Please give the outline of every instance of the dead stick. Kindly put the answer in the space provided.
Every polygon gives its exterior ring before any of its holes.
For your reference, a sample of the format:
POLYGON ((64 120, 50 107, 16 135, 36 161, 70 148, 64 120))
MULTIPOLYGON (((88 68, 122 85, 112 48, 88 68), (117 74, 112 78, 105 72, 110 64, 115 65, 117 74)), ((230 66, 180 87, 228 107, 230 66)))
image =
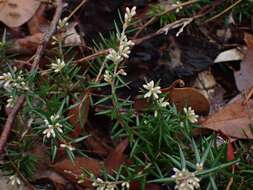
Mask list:
MULTIPOLYGON (((32 66, 31 72, 32 72, 38 68, 39 62, 43 54, 43 52, 46 46, 54 32, 56 28, 58 21, 60 18, 62 11, 62 0, 57 0, 57 7, 52 21, 50 25, 49 29, 45 34, 43 38, 43 42, 42 43, 37 49, 34 60, 32 66)), ((0 140, 0 154, 2 154, 4 150, 4 147, 7 141, 9 135, 11 131, 11 128, 18 113, 25 101, 25 97, 24 95, 20 95, 22 96, 18 97, 17 102, 13 109, 11 111, 4 125, 2 135, 1 133, 0 140)))
POLYGON ((95 53, 82 58, 75 61, 73 63, 77 64, 93 60, 100 56, 103 56, 108 54, 109 53, 109 49, 104 49, 106 50, 102 50, 95 53))
POLYGON ((224 10, 218 14, 205 21, 204 24, 205 24, 214 20, 225 14, 225 13, 229 11, 240 3, 242 0, 239 0, 237 1, 228 7, 224 10))
POLYGON ((167 13, 175 10, 182 7, 188 6, 197 2, 199 1, 197 0, 189 0, 189 1, 182 3, 176 6, 170 8, 164 11, 148 20, 140 29, 135 35, 134 37, 137 38, 144 29, 155 21, 163 15, 167 13))

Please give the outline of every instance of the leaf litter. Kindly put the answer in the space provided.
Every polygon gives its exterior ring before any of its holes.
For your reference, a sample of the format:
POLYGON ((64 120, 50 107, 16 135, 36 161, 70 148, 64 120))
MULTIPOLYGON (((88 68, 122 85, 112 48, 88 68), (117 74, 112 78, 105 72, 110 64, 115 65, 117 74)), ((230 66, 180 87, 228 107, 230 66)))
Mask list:
MULTIPOLYGON (((178 111, 184 114, 183 110, 186 106, 192 108, 196 114, 201 115, 200 128, 215 131, 217 135, 223 134, 228 141, 226 155, 228 161, 235 161, 235 148, 230 140, 253 139, 252 118, 252 85, 253 38, 251 34, 245 33, 244 38, 247 48, 244 56, 237 48, 221 51, 215 43, 209 41, 202 35, 202 31, 191 29, 195 19, 201 18, 203 13, 199 12, 196 16, 187 18, 179 18, 165 25, 155 32, 141 38, 136 38, 132 40, 138 42, 129 59, 126 63, 134 72, 130 73, 132 82, 118 95, 126 101, 131 101, 137 118, 150 108, 150 102, 136 95, 144 81, 158 79, 162 86, 161 90, 165 95, 164 100, 175 106, 178 111), (217 88, 217 81, 211 79, 213 65, 242 60, 239 69, 234 71, 235 84, 240 93, 229 102, 225 102, 221 108, 213 109, 216 96, 209 93, 217 88), (202 84, 193 85, 196 81, 202 84), (185 86, 179 84, 183 82, 185 86)), ((114 142, 111 138, 111 121, 105 120, 100 123, 97 113, 116 106, 112 103, 105 100, 98 110, 93 102, 92 87, 79 97, 80 103, 73 100, 69 102, 75 106, 67 111, 67 121, 74 127, 68 138, 76 138, 89 134, 87 138, 78 143, 77 148, 83 149, 89 155, 75 157, 74 162, 66 157, 63 150, 57 150, 56 160, 50 163, 49 157, 45 153, 49 147, 36 145, 37 150, 32 153, 37 156, 40 163, 39 171, 36 176, 37 179, 49 179, 57 189, 64 189, 68 182, 82 186, 94 189, 94 185, 90 176, 86 176, 80 184, 80 177, 85 172, 91 173, 96 177, 100 177, 105 169, 112 177, 123 165, 127 165, 133 161, 128 158, 130 144, 128 139, 124 137, 120 141, 114 142), (91 117, 95 118, 93 122, 91 117), (103 130, 104 125, 107 125, 103 130)), ((29 57, 43 41, 43 34, 49 27, 48 13, 50 14, 51 6, 36 0, 22 1, 6 1, 0 1, 0 21, 8 27, 17 29, 8 30, 14 45, 8 52, 17 52, 28 60, 29 57)), ((120 3, 106 2, 95 4, 90 1, 83 1, 84 5, 79 14, 75 14, 75 21, 70 23, 66 29, 57 31, 53 39, 62 38, 64 47, 76 48, 77 57, 81 58, 91 53, 90 41, 97 38, 97 33, 111 30, 111 21, 116 10, 124 5, 120 3), (95 19, 103 17, 102 21, 95 19), (84 42, 82 38, 84 32, 84 42), (83 47, 84 43, 88 47, 83 47), (94 11, 90 8, 98 10, 94 11)), ((143 184, 139 182, 131 181, 130 189, 149 189, 155 190, 163 189, 161 185, 151 183, 143 184)), ((142 14, 138 17, 145 20, 144 14, 148 7, 145 3, 137 2, 138 7, 145 7, 142 14)), ((159 17, 155 16, 144 25, 152 31, 154 26, 149 25, 159 17)), ((98 92, 100 96, 106 96, 110 90, 102 87, 98 92)), ((127 110, 117 110, 115 114, 119 117, 125 114, 127 110)), ((44 57, 41 61, 40 70, 49 62, 44 57)), ((139 35, 148 33, 140 27, 139 35)), ((45 57, 51 57, 50 51, 45 51, 45 57)), ((186 7, 195 1, 182 3, 186 7)), ((210 11, 210 4, 202 10, 210 11)), ((67 6, 72 7, 76 2, 70 2, 67 6)), ((160 170, 155 176, 163 177, 160 170)), ((170 157, 174 163, 179 164, 175 158, 170 157)), ((119 119, 120 126, 124 128, 124 123, 119 119)), ((168 8, 177 11, 182 7, 172 8, 168 8)), ((53 49, 53 43, 46 48, 53 49)), ((149 160, 144 153, 144 161, 149 160)), ((185 159, 180 152, 181 160, 185 159)), ((82 72, 87 73, 83 67, 82 72)), ((30 61, 25 61, 28 66, 30 61)), ((80 7, 71 13, 75 13, 80 7)), ((213 6, 218 6, 216 2, 213 6)), ((233 173, 235 168, 233 164, 233 173)))

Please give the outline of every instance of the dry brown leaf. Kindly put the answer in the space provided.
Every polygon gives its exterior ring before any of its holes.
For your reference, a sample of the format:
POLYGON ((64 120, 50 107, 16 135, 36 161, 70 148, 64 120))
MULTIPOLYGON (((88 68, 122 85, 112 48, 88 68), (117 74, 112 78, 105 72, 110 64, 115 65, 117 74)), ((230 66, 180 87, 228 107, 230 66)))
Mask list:
POLYGON ((112 172, 117 170, 125 160, 126 159, 126 155, 124 153, 128 145, 128 139, 126 139, 119 143, 118 146, 110 153, 105 161, 105 166, 108 171, 108 172, 112 173, 112 172))
POLYGON ((172 89, 169 93, 169 99, 171 103, 175 104, 178 110, 178 111, 182 111, 185 106, 189 106, 193 108, 197 114, 202 115, 206 115, 208 114, 210 109, 210 105, 208 100, 204 95, 194 88, 186 87, 184 88, 176 88, 172 89))
POLYGON ((47 4, 41 4, 39 8, 38 9, 38 10, 34 15, 28 22, 27 24, 30 32, 30 34, 43 33, 48 29, 49 25, 49 23, 44 14, 45 11, 47 6, 45 5, 47 4))
POLYGON ((39 7, 41 2, 39 1, 41 0, 3 0, 5 1, 0 1, 0 21, 1 21, 6 25, 10 27, 18 27, 27 22, 35 13, 39 7))
POLYGON ((245 104, 244 98, 240 95, 235 98, 236 99, 229 103, 221 109, 216 113, 210 116, 204 121, 201 124, 206 128, 216 131, 221 132, 226 135, 230 137, 244 139, 252 139, 253 135, 251 127, 252 122, 253 100, 251 99, 246 103, 245 104))
MULTIPOLYGON (((206 115, 208 114, 210 109, 210 105, 208 99, 201 93, 196 89, 194 88, 188 87, 184 87, 186 88, 170 88, 162 89, 162 93, 163 92, 168 94, 168 100, 172 103, 177 107, 178 111, 182 111, 185 106, 190 106, 194 109, 197 114, 202 115, 206 115)), ((142 99, 136 99, 134 103, 134 107, 136 111, 142 111, 148 108, 148 103, 145 99, 141 98, 142 99)))
MULTIPOLYGON (((51 167, 57 172, 63 176, 67 179, 75 183, 77 183, 79 177, 82 173, 82 172, 86 170, 89 172, 90 172, 95 175, 99 175, 100 172, 102 167, 102 163, 95 159, 82 157, 77 157, 76 156, 74 164, 71 160, 65 159, 62 161, 58 162, 51 167)), ((92 185, 88 179, 81 185, 90 187, 92 185)))
POLYGON ((250 89, 253 85, 253 46, 253 35, 247 34, 245 34, 245 38, 244 39, 247 45, 248 49, 247 49, 245 57, 241 63, 240 70, 234 72, 235 79, 238 90, 242 92, 242 91, 250 89))

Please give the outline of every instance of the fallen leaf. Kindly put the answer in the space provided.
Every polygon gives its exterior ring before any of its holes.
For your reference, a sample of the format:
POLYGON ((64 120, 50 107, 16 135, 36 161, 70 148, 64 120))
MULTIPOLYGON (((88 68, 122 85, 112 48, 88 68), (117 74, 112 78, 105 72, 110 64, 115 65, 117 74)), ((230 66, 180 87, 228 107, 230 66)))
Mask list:
POLYGON ((182 111, 185 106, 189 106, 193 108, 197 114, 202 115, 206 115, 208 114, 210 109, 210 105, 208 100, 204 95, 194 88, 186 87, 184 88, 176 88, 172 89, 169 93, 169 101, 174 104, 177 107, 178 111, 182 111))
POLYGON ((3 0, 5 1, 0 1, 0 21, 1 21, 6 25, 10 27, 18 27, 22 25, 28 21, 35 13, 39 7, 41 2, 40 0, 3 0))
POLYGON ((234 61, 238 61, 242 60, 244 56, 242 52, 236 48, 228 50, 222 52, 218 55, 214 61, 214 63, 227 62, 234 61))
MULTIPOLYGON (((75 183, 77 183, 78 180, 80 176, 85 170, 97 176, 100 172, 102 167, 102 163, 95 159, 82 157, 77 157, 76 156, 74 164, 71 160, 65 159, 62 161, 58 162, 51 167, 57 172, 63 176, 67 179, 75 183)), ((87 178, 82 185, 85 186, 90 187, 91 185, 91 183, 88 178, 87 178)))
MULTIPOLYGON (((210 105, 208 99, 201 93, 196 89, 194 88, 188 87, 184 87, 186 88, 171 88, 161 89, 163 93, 167 93, 169 102, 176 105, 178 111, 182 111, 185 106, 189 106, 193 108, 197 114, 202 115, 206 115, 209 113, 210 109, 210 105)), ((134 107, 136 111, 143 111, 148 108, 149 103, 145 99, 141 98, 137 98, 134 103, 134 107)))
POLYGON ((34 16, 29 20, 27 24, 30 32, 30 34, 43 33, 48 29, 49 25, 49 23, 44 14, 45 11, 47 6, 45 5, 47 4, 41 4, 34 16))
POLYGON ((118 146, 110 153, 105 161, 105 166, 108 172, 111 173, 114 171, 116 171, 122 165, 126 158, 126 155, 124 153, 128 145, 128 139, 126 139, 119 143, 118 146))
POLYGON ((229 103, 214 114, 210 116, 205 120, 201 123, 203 127, 219 132, 220 131, 227 136, 242 139, 252 139, 253 135, 251 127, 252 121, 252 111, 253 101, 251 98, 246 104, 242 95, 238 95, 233 101, 229 103))
POLYGON ((244 39, 247 45, 247 48, 245 57, 241 63, 240 68, 240 70, 234 72, 235 79, 238 90, 242 92, 243 91, 249 89, 253 86, 253 74, 252 76, 253 70, 253 35, 247 34, 245 34, 245 38, 244 39))

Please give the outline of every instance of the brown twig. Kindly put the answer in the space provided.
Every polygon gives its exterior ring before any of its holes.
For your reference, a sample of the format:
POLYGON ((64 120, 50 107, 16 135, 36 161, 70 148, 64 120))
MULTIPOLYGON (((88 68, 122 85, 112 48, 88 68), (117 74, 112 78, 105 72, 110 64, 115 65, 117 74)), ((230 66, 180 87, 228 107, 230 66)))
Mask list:
MULTIPOLYGON (((57 0, 57 6, 53 19, 51 23, 48 31, 44 34, 43 41, 38 47, 36 52, 32 66, 31 71, 32 72, 38 68, 40 60, 43 54, 44 50, 46 46, 53 34, 56 28, 58 21, 60 18, 62 11, 62 0, 57 0)), ((16 104, 11 111, 3 127, 3 131, 0 137, 0 154, 2 154, 4 150, 4 147, 7 141, 9 135, 11 131, 11 128, 18 113, 25 101, 25 97, 24 95, 20 95, 22 96, 18 97, 16 104)))
POLYGON ((174 6, 162 12, 156 16, 153 17, 146 22, 135 35, 134 38, 135 36, 135 38, 139 36, 142 31, 148 26, 158 19, 161 16, 167 13, 175 10, 182 7, 188 6, 197 2, 199 1, 197 0, 189 0, 189 1, 182 3, 176 6, 174 6))
POLYGON ((85 4, 87 0, 83 0, 72 12, 68 15, 67 20, 68 20, 81 8, 84 4, 84 2, 85 4))
POLYGON ((72 63, 76 64, 85 63, 83 62, 91 61, 97 58, 98 57, 106 55, 109 53, 109 49, 104 49, 106 50, 102 50, 95 53, 82 58, 75 61, 72 63))
POLYGON ((204 24, 205 24, 214 20, 225 14, 225 13, 229 11, 241 2, 243 0, 239 0, 237 1, 228 7, 224 10, 218 14, 205 21, 204 24))

